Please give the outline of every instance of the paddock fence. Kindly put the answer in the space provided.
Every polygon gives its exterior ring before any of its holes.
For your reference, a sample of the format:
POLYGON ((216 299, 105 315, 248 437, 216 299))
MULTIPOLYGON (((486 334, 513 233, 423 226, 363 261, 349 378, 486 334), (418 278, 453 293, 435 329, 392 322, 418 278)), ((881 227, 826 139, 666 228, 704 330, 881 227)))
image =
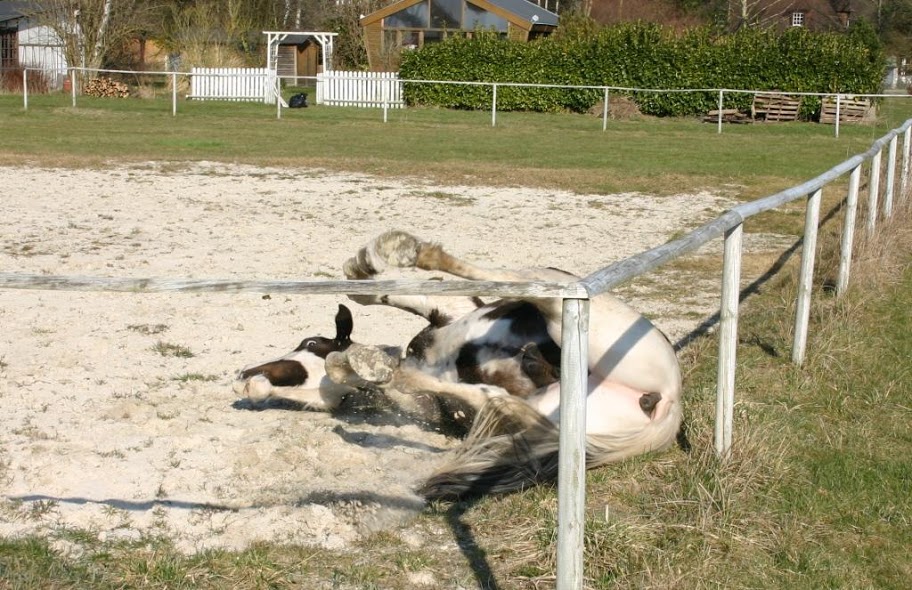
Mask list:
POLYGON ((274 71, 264 68, 192 68, 190 75, 191 92, 185 98, 203 100, 254 101, 268 104, 275 104, 276 96, 276 76, 274 71))
MULTIPOLYGON (((280 77, 268 69, 232 68, 206 68, 214 72, 195 74, 199 89, 193 88, 187 98, 203 98, 207 100, 258 100, 244 85, 262 86, 264 104, 276 104, 276 118, 282 119, 282 109, 289 107, 281 97, 281 79, 310 80, 316 84, 316 104, 325 106, 377 108, 381 110, 383 123, 388 123, 388 109, 407 109, 404 84, 429 84, 485 87, 490 89, 490 125, 496 128, 498 111, 498 91, 507 88, 561 89, 570 91, 589 90, 601 93, 601 129, 607 131, 612 96, 639 94, 686 94, 701 93, 715 97, 716 107, 703 120, 715 119, 719 135, 723 132, 733 97, 748 95, 756 98, 771 97, 817 97, 827 106, 827 115, 832 121, 835 137, 839 136, 841 124, 858 122, 853 110, 858 102, 882 98, 912 98, 909 94, 876 94, 789 92, 755 89, 700 88, 670 89, 581 85, 535 84, 529 83, 399 79, 397 73, 380 73, 333 71, 311 76, 280 77)), ((72 107, 76 108, 78 94, 77 73, 129 75, 148 78, 160 77, 171 89, 171 109, 174 116, 178 113, 178 82, 189 78, 193 84, 195 68, 189 73, 77 68, 70 68, 70 90, 72 107)), ((23 107, 28 110, 28 71, 38 68, 24 68, 23 73, 23 107)))
POLYGON ((636 277, 656 269, 720 237, 723 241, 715 426, 714 449, 722 461, 728 459, 733 443, 733 414, 736 390, 736 367, 743 226, 751 217, 805 199, 805 222, 802 243, 792 356, 792 361, 800 366, 805 358, 822 191, 848 174, 848 191, 842 200, 845 212, 841 238, 836 296, 842 296, 849 284, 856 225, 863 227, 866 237, 873 237, 880 223, 892 217, 897 208, 910 206, 910 147, 912 143, 912 118, 874 142, 866 152, 853 156, 812 179, 772 195, 733 208, 682 237, 607 266, 575 282, 561 283, 548 282, 522 283, 451 280, 445 281, 255 281, 93 277, 0 273, 0 289, 198 293, 205 292, 238 293, 243 292, 301 294, 390 294, 522 297, 557 297, 563 300, 560 431, 558 497, 557 589, 566 590, 583 588, 583 548, 585 517, 585 440, 586 386, 590 299, 636 277), (857 220, 861 177, 867 170, 867 214, 865 220, 857 220))
POLYGON ((316 103, 331 106, 377 107, 384 108, 405 108, 402 85, 396 72, 357 72, 329 71, 316 75, 316 103))

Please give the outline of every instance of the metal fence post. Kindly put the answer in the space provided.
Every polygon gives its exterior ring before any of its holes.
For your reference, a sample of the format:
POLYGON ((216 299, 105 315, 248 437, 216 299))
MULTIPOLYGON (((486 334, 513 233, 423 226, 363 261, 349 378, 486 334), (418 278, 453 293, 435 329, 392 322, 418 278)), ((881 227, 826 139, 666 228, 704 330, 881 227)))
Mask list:
POLYGON ((886 169, 885 190, 883 208, 884 219, 888 219, 892 217, 893 209, 894 191, 897 148, 897 136, 894 136, 889 143, 888 154, 888 159, 886 169))
POLYGON ((859 187, 860 183, 861 166, 860 164, 851 171, 846 202, 846 209, 840 249, 840 259, 837 286, 837 297, 843 294, 848 286, 853 250, 854 235, 856 220, 859 187))
POLYGON ((718 115, 717 130, 718 134, 722 134, 723 119, 723 115, 722 113, 723 109, 724 91, 720 89, 719 93, 718 108, 718 115))
POLYGON ((805 356, 810 310, 810 305, 819 219, 819 215, 822 189, 817 189, 808 197, 801 260, 801 269, 800 274, 792 356, 792 360, 795 364, 802 365, 805 356))
POLYGON ((869 173, 869 205, 867 217, 866 228, 868 236, 872 236, 876 226, 878 209, 879 186, 880 182, 882 152, 882 148, 876 152, 871 161, 869 173))
POLYGON ((24 109, 27 110, 28 108, 28 78, 27 76, 28 68, 23 68, 22 78, 23 84, 23 99, 24 109))
POLYGON ((609 90, 606 86, 604 90, 603 107, 603 131, 606 131, 607 127, 607 123, 609 108, 609 90))
POLYGON ((719 349, 715 425, 715 448, 717 456, 724 458, 728 456, 732 442, 734 392, 735 380, 741 264, 743 233, 743 222, 726 232, 724 242, 722 291, 720 309, 719 349))
POLYGON ((836 110, 834 126, 835 130, 835 137, 839 138, 840 122, 841 100, 841 95, 837 93, 836 98, 836 110))
POLYGON ((172 116, 176 116, 177 110, 177 77, 176 73, 172 73, 172 116))
POLYGON ((492 121, 491 123, 492 127, 496 126, 496 119, 497 97, 497 85, 496 83, 492 85, 493 90, 492 95, 492 121))
POLYGON ((72 107, 75 108, 76 106, 76 74, 75 69, 70 69, 71 83, 71 87, 72 107))
POLYGON ((556 590, 580 590, 583 586, 583 558, 585 513, 586 427, 586 399, 588 375, 588 342, 590 303, 588 299, 564 299, 562 311, 560 417, 559 432, 557 578, 556 590))

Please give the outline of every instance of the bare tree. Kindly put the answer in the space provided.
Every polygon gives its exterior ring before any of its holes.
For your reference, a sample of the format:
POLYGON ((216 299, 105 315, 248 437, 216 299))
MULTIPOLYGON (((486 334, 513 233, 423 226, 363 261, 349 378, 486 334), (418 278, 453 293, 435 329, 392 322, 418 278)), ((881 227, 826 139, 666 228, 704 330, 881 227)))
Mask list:
POLYGON ((64 55, 70 65, 90 68, 99 68, 103 66, 107 57, 127 40, 141 33, 148 22, 146 15, 155 8, 156 2, 137 0, 39 0, 34 3, 35 9, 27 16, 53 29, 64 44, 64 55))

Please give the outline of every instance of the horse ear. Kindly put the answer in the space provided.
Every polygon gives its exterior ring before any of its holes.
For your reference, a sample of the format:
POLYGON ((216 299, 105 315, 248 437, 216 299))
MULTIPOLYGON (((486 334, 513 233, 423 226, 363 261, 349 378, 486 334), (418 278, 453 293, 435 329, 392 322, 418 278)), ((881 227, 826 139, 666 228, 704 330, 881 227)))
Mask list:
POLYGON ((353 317, 349 309, 344 305, 340 304, 335 318, 336 328, 336 333, 335 340, 338 342, 346 342, 350 341, 351 334, 353 330, 353 317))

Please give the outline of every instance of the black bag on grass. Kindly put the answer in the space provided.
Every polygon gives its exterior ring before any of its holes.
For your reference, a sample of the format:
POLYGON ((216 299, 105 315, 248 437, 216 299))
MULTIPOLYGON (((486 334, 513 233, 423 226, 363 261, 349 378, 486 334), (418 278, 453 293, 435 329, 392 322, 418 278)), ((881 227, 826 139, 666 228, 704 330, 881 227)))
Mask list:
POLYGON ((294 95, 290 97, 288 104, 289 108, 303 108, 308 106, 307 99, 307 93, 300 93, 294 95))

